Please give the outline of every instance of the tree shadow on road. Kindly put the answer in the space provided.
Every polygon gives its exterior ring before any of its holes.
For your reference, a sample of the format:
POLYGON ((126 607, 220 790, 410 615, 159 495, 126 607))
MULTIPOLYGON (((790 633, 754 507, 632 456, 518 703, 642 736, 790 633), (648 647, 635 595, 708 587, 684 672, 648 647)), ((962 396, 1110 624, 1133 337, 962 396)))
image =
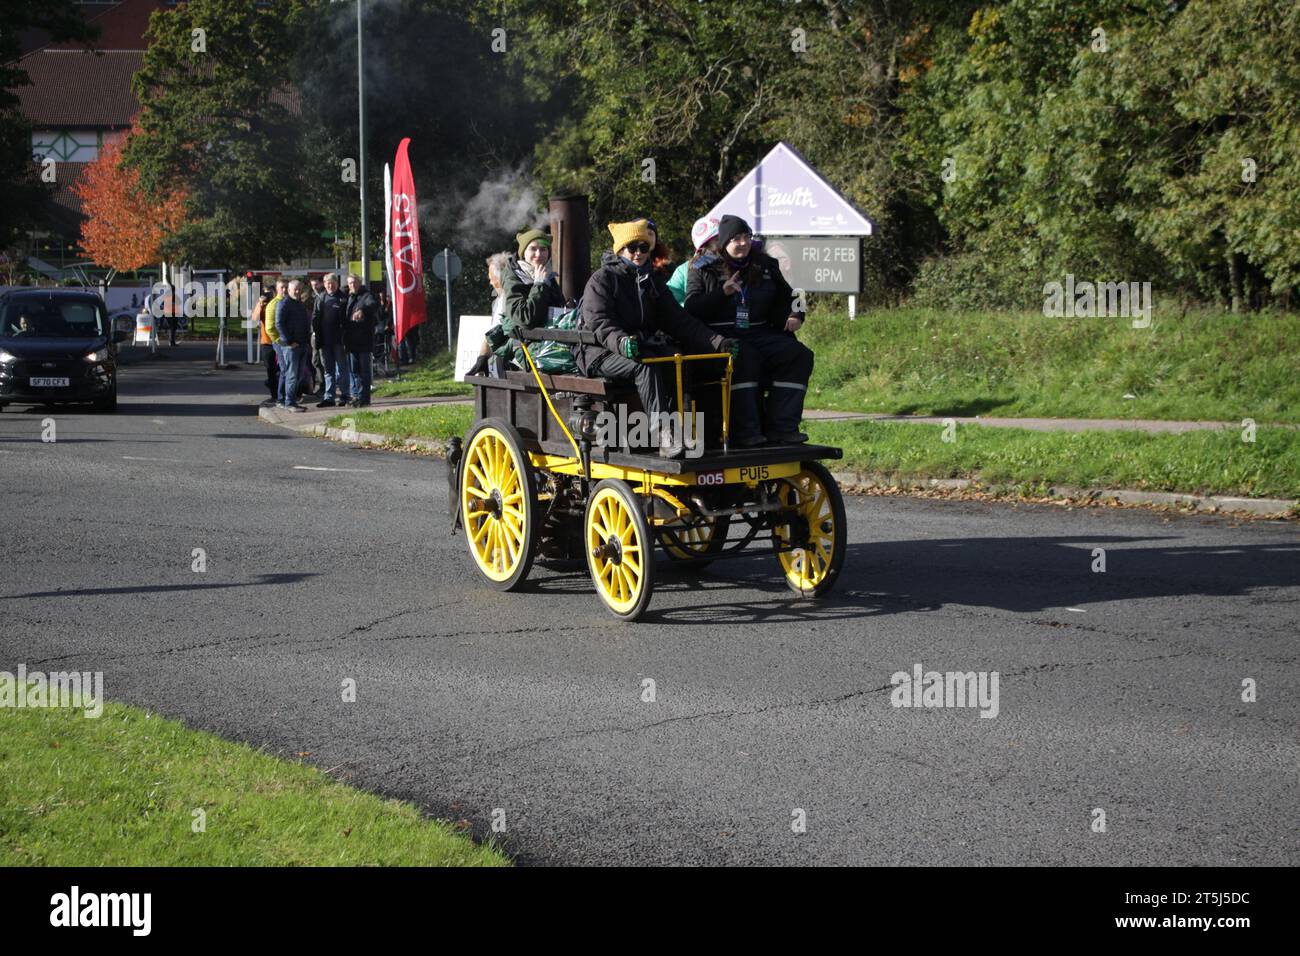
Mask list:
POLYGON ((61 590, 0 595, 0 600, 7 600, 58 597, 80 597, 110 595, 114 594, 135 595, 151 593, 179 592, 289 584, 303 581, 318 575, 317 571, 306 573, 275 573, 258 575, 257 580, 238 582, 181 584, 145 584, 100 588, 73 588, 61 590))

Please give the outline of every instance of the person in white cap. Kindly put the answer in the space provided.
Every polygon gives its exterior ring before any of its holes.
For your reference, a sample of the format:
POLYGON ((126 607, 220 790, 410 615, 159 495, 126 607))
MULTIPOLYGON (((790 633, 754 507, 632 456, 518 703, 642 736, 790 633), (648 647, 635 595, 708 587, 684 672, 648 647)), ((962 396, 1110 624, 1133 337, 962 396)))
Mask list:
POLYGON ((719 218, 707 216, 696 221, 691 232, 695 252, 692 258, 681 263, 667 282, 667 286, 679 305, 684 305, 686 296, 689 271, 692 265, 704 256, 716 256, 719 218))

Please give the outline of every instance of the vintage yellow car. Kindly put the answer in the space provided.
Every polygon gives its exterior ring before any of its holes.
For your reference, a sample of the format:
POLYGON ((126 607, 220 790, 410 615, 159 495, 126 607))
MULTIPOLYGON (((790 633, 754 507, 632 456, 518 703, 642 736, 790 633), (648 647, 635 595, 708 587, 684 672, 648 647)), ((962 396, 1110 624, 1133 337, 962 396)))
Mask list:
POLYGON ((656 547, 675 561, 703 564, 742 553, 752 542, 768 543, 790 588, 802 598, 816 598, 832 589, 844 559, 846 544, 845 509, 838 485, 821 460, 840 459, 841 449, 811 444, 773 445, 741 450, 728 448, 731 355, 678 355, 649 359, 675 365, 677 408, 695 411, 707 393, 721 402, 719 435, 697 435, 694 456, 668 459, 610 439, 620 431, 600 426, 641 406, 631 383, 540 372, 529 354, 528 341, 549 340, 575 344, 595 341, 589 331, 517 330, 529 369, 506 372, 505 377, 469 376, 475 392, 475 421, 462 440, 454 438, 448 457, 452 529, 463 531, 473 565, 493 587, 509 591, 522 585, 537 555, 585 560, 597 593, 611 614, 634 621, 646 611, 654 591, 656 547))

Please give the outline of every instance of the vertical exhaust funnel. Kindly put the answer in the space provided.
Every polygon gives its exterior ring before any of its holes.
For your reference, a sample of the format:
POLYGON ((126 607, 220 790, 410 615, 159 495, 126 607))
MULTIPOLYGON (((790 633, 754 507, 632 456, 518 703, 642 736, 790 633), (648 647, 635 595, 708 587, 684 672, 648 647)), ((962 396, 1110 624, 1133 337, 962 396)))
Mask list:
POLYGON ((586 195, 552 196, 549 202, 553 257, 553 267, 559 276, 563 293, 567 300, 577 300, 582 294, 591 272, 590 263, 590 227, 588 201, 586 195))

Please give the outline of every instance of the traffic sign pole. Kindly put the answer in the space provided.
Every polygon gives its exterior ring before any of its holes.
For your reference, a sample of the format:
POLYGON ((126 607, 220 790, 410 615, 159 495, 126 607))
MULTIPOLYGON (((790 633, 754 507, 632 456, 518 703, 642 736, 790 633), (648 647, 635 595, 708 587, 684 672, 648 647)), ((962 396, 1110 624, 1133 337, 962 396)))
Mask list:
POLYGON ((446 307, 447 335, 447 347, 449 352, 454 352, 454 345, 452 335, 451 302, 450 293, 450 287, 452 279, 450 265, 450 249, 445 247, 443 252, 445 273, 446 307))
POLYGON ((459 275, 461 270, 461 262, 458 256, 445 246, 442 252, 434 256, 433 263, 433 271, 436 277, 444 281, 446 288, 446 302, 448 350, 453 352, 455 347, 452 338, 452 328, 450 288, 451 281, 459 275))

